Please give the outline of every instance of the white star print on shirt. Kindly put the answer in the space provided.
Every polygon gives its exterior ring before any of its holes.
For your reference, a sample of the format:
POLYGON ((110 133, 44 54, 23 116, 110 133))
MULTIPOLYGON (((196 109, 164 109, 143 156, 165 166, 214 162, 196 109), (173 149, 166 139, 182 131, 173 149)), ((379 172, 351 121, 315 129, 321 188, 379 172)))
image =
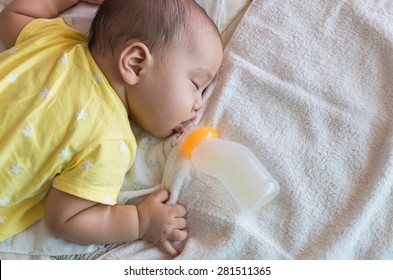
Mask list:
POLYGON ((122 141, 119 145, 120 147, 120 152, 122 153, 126 153, 128 150, 127 145, 123 142, 122 141))
POLYGON ((18 174, 22 171, 19 165, 12 165, 11 170, 11 172, 15 174, 16 175, 20 175, 18 174))
POLYGON ((90 161, 85 161, 87 162, 84 162, 83 167, 87 172, 92 166, 93 168, 93 165, 90 161))
POLYGON ((128 113, 126 109, 122 104, 120 108, 121 112, 125 115, 128 115, 128 113))
POLYGON ((101 77, 98 73, 96 73, 93 75, 93 79, 95 83, 100 83, 102 78, 101 77))
POLYGON ((9 54, 12 55, 16 53, 16 52, 20 49, 16 47, 12 47, 9 51, 9 54))
POLYGON ((69 149, 62 149, 59 155, 60 156, 65 160, 66 159, 67 159, 70 154, 70 153, 69 149))
POLYGON ((41 91, 41 97, 44 99, 48 98, 49 94, 50 96, 50 92, 46 87, 45 89, 41 91))
POLYGON ((107 196, 103 197, 102 203, 103 202, 105 204, 110 204, 111 203, 111 199, 107 196))
POLYGON ((17 74, 11 73, 8 78, 8 81, 12 84, 16 83, 18 78, 18 76, 16 75, 17 74))
POLYGON ((2 198, 4 199, 0 199, 0 206, 5 206, 9 203, 9 199, 7 198, 2 198))
POLYGON ((77 119, 78 121, 82 120, 86 120, 88 114, 84 111, 82 110, 80 110, 77 114, 77 119))
POLYGON ((23 134, 24 134, 24 138, 31 138, 33 137, 33 133, 34 131, 28 127, 26 127, 26 128, 22 130, 23 134))
POLYGON ((67 54, 63 54, 60 58, 60 61, 64 64, 66 64, 68 60, 67 54))

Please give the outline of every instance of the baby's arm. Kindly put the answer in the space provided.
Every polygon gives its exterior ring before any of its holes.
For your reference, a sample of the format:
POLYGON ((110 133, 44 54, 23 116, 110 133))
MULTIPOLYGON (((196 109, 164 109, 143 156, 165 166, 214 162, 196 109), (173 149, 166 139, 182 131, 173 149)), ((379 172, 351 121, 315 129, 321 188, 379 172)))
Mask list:
POLYGON ((45 221, 49 229, 56 235, 62 238, 76 242, 91 244, 101 244, 119 242, 133 241, 141 238, 153 243, 166 253, 172 256, 176 256, 180 253, 170 244, 169 240, 184 240, 187 236, 185 216, 186 212, 185 208, 180 205, 169 206, 164 204, 168 197, 168 192, 165 190, 159 190, 148 197, 138 206, 132 205, 120 205, 110 206, 96 203, 73 196, 53 188, 52 188, 47 198, 45 214, 45 221))
MULTIPOLYGON (((81 1, 82 0, 14 0, 9 3, 0 14, 0 39, 6 48, 10 48, 14 45, 19 34, 25 25, 37 18, 53 18, 57 16, 62 12, 81 1)), ((85 0, 83 1, 95 4, 100 4, 104 0, 85 0)))

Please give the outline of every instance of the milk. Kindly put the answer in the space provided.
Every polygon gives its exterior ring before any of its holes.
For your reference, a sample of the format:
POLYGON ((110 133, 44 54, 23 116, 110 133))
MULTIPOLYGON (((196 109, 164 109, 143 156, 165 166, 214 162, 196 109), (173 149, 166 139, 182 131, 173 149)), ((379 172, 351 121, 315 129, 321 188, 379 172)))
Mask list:
POLYGON ((260 161, 247 147, 239 143, 218 138, 218 136, 214 130, 208 127, 200 127, 188 136, 183 144, 183 150, 187 150, 188 156, 196 167, 201 171, 216 178, 223 183, 226 188, 239 204, 243 210, 250 211, 262 207, 271 201, 279 193, 280 189, 278 182, 273 178, 260 161))

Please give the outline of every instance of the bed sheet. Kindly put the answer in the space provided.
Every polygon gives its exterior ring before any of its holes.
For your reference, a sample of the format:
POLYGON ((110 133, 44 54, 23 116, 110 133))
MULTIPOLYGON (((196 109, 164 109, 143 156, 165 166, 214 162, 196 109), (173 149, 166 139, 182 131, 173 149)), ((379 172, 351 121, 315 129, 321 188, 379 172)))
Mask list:
MULTIPOLYGON (((45 259, 49 258, 62 259, 93 259, 105 252, 120 245, 121 244, 110 244, 106 246, 90 245, 89 246, 76 244, 56 238, 47 232, 43 222, 39 222, 20 234, 0 244, 0 259, 45 259)), ((178 139, 174 138, 170 138, 165 141, 155 138, 147 133, 135 124, 132 124, 132 129, 136 136, 138 143, 137 157, 134 165, 131 171, 126 175, 121 192, 118 198, 118 203, 125 203, 131 199, 137 202, 138 198, 153 191, 158 188, 160 188, 168 155, 173 146, 178 143, 178 139)), ((215 21, 223 35, 223 42, 228 41, 237 23, 251 0, 218 0, 214 1, 208 0, 199 0, 198 2, 205 8, 211 18, 215 21)), ((95 6, 84 3, 83 2, 63 13, 62 16, 68 24, 86 33, 88 31, 91 20, 96 10, 95 6)), ((9 0, 0 0, 0 11, 4 5, 9 0)), ((4 49, 0 42, 0 52, 4 49)))

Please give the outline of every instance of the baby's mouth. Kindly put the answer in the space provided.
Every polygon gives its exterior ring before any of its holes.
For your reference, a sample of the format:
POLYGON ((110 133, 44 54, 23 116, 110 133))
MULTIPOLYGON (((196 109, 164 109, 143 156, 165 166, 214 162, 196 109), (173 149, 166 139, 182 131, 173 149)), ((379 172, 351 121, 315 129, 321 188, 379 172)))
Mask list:
POLYGON ((196 117, 193 117, 188 120, 181 122, 175 129, 175 131, 179 133, 183 133, 187 128, 188 127, 195 121, 196 117))

